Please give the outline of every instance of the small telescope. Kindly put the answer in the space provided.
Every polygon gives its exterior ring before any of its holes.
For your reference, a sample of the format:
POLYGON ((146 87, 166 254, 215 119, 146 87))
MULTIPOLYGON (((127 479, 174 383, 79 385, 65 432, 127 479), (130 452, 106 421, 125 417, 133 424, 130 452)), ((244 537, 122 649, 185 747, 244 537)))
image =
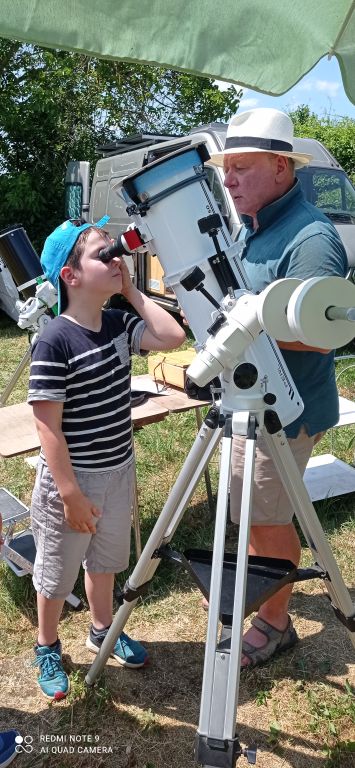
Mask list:
POLYGON ((25 230, 21 224, 13 224, 0 232, 0 255, 3 261, 9 270, 19 292, 27 299, 34 296, 36 292, 37 278, 43 274, 41 263, 36 251, 30 241, 25 230))
POLYGON ((52 309, 54 314, 57 301, 57 293, 54 287, 45 278, 40 260, 25 230, 21 224, 13 224, 0 232, 0 256, 10 272, 16 285, 17 289, 24 299, 16 301, 16 307, 19 312, 18 325, 21 329, 28 329, 34 331, 38 331, 42 325, 45 325, 48 319, 48 310, 52 309))

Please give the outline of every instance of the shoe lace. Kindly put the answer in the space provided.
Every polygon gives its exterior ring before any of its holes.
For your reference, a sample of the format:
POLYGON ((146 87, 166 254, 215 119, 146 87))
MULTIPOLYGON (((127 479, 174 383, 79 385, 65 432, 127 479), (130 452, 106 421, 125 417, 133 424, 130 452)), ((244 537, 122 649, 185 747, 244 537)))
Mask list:
POLYGON ((42 676, 50 677, 54 677, 58 673, 62 673, 63 671, 61 664, 61 658, 59 654, 55 652, 51 652, 42 656, 38 656, 31 664, 32 667, 39 667, 42 676))

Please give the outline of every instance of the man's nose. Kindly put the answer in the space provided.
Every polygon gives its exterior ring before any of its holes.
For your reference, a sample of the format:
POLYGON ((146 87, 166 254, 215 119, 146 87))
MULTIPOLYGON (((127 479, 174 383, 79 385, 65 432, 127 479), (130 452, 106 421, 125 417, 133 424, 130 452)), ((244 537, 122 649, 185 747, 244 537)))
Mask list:
POLYGON ((224 184, 224 186, 228 188, 229 187, 233 185, 235 186, 236 182, 235 177, 234 179, 232 169, 229 169, 225 171, 224 184))

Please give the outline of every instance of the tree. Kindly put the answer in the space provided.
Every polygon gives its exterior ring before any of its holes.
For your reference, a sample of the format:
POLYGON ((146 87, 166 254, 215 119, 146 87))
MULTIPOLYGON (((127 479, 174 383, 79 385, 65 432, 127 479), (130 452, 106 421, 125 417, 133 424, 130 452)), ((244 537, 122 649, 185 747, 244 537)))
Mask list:
POLYGON ((334 156, 355 184, 355 120, 348 118, 335 118, 330 115, 320 118, 312 112, 307 105, 301 105, 295 110, 289 113, 294 124, 295 134, 300 137, 304 137, 315 138, 324 144, 334 156))
POLYGON ((22 222, 37 248, 42 247, 44 237, 63 219, 64 179, 67 161, 85 159, 93 164, 97 161, 96 147, 124 134, 146 132, 182 134, 195 125, 216 120, 228 120, 238 107, 242 91, 237 92, 233 86, 221 92, 212 80, 160 68, 94 59, 77 53, 44 49, 36 46, 0 39, 0 87, 2 95, 0 106, 0 229, 16 222, 22 222))

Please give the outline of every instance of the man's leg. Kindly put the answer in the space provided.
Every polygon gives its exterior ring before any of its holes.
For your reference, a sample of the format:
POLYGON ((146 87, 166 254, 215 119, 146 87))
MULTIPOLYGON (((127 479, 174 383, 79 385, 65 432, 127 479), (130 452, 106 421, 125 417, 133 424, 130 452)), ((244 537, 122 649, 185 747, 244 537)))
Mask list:
MULTIPOLYGON (((288 559, 298 566, 300 557, 300 543, 292 521, 293 511, 292 506, 282 484, 264 441, 259 439, 257 445, 257 450, 254 477, 254 490, 249 554, 264 557, 288 559)), ((267 622, 276 632, 264 625, 265 632, 260 631, 256 626, 252 626, 242 640, 255 648, 263 648, 267 643, 271 657, 279 638, 277 631, 284 632, 288 626, 288 606, 292 591, 292 586, 286 586, 260 607, 256 621, 267 622), (271 632, 273 639, 267 639, 271 632)), ((231 491, 231 520, 238 523, 244 471, 244 440, 238 437, 233 440, 231 491)), ((322 435, 309 438, 302 429, 297 439, 289 439, 290 446, 301 474, 303 475, 314 445, 322 435)), ((297 637, 291 628, 282 639, 282 644, 287 647, 287 643, 297 637)), ((252 659, 242 656, 242 667, 250 664, 252 659)))
MULTIPOLYGON (((280 558, 282 552, 282 558, 290 560, 298 567, 301 551, 301 545, 294 525, 291 523, 284 526, 252 526, 251 531, 249 553, 256 556, 280 558)), ((276 593, 272 598, 262 604, 258 612, 258 617, 277 629, 281 631, 285 630, 288 624, 288 607, 292 591, 294 585, 288 585, 276 593)), ((265 635, 252 625, 244 636, 245 641, 258 648, 264 647, 266 640, 265 635)), ((242 656, 242 666, 246 666, 251 662, 246 656, 242 656)))

